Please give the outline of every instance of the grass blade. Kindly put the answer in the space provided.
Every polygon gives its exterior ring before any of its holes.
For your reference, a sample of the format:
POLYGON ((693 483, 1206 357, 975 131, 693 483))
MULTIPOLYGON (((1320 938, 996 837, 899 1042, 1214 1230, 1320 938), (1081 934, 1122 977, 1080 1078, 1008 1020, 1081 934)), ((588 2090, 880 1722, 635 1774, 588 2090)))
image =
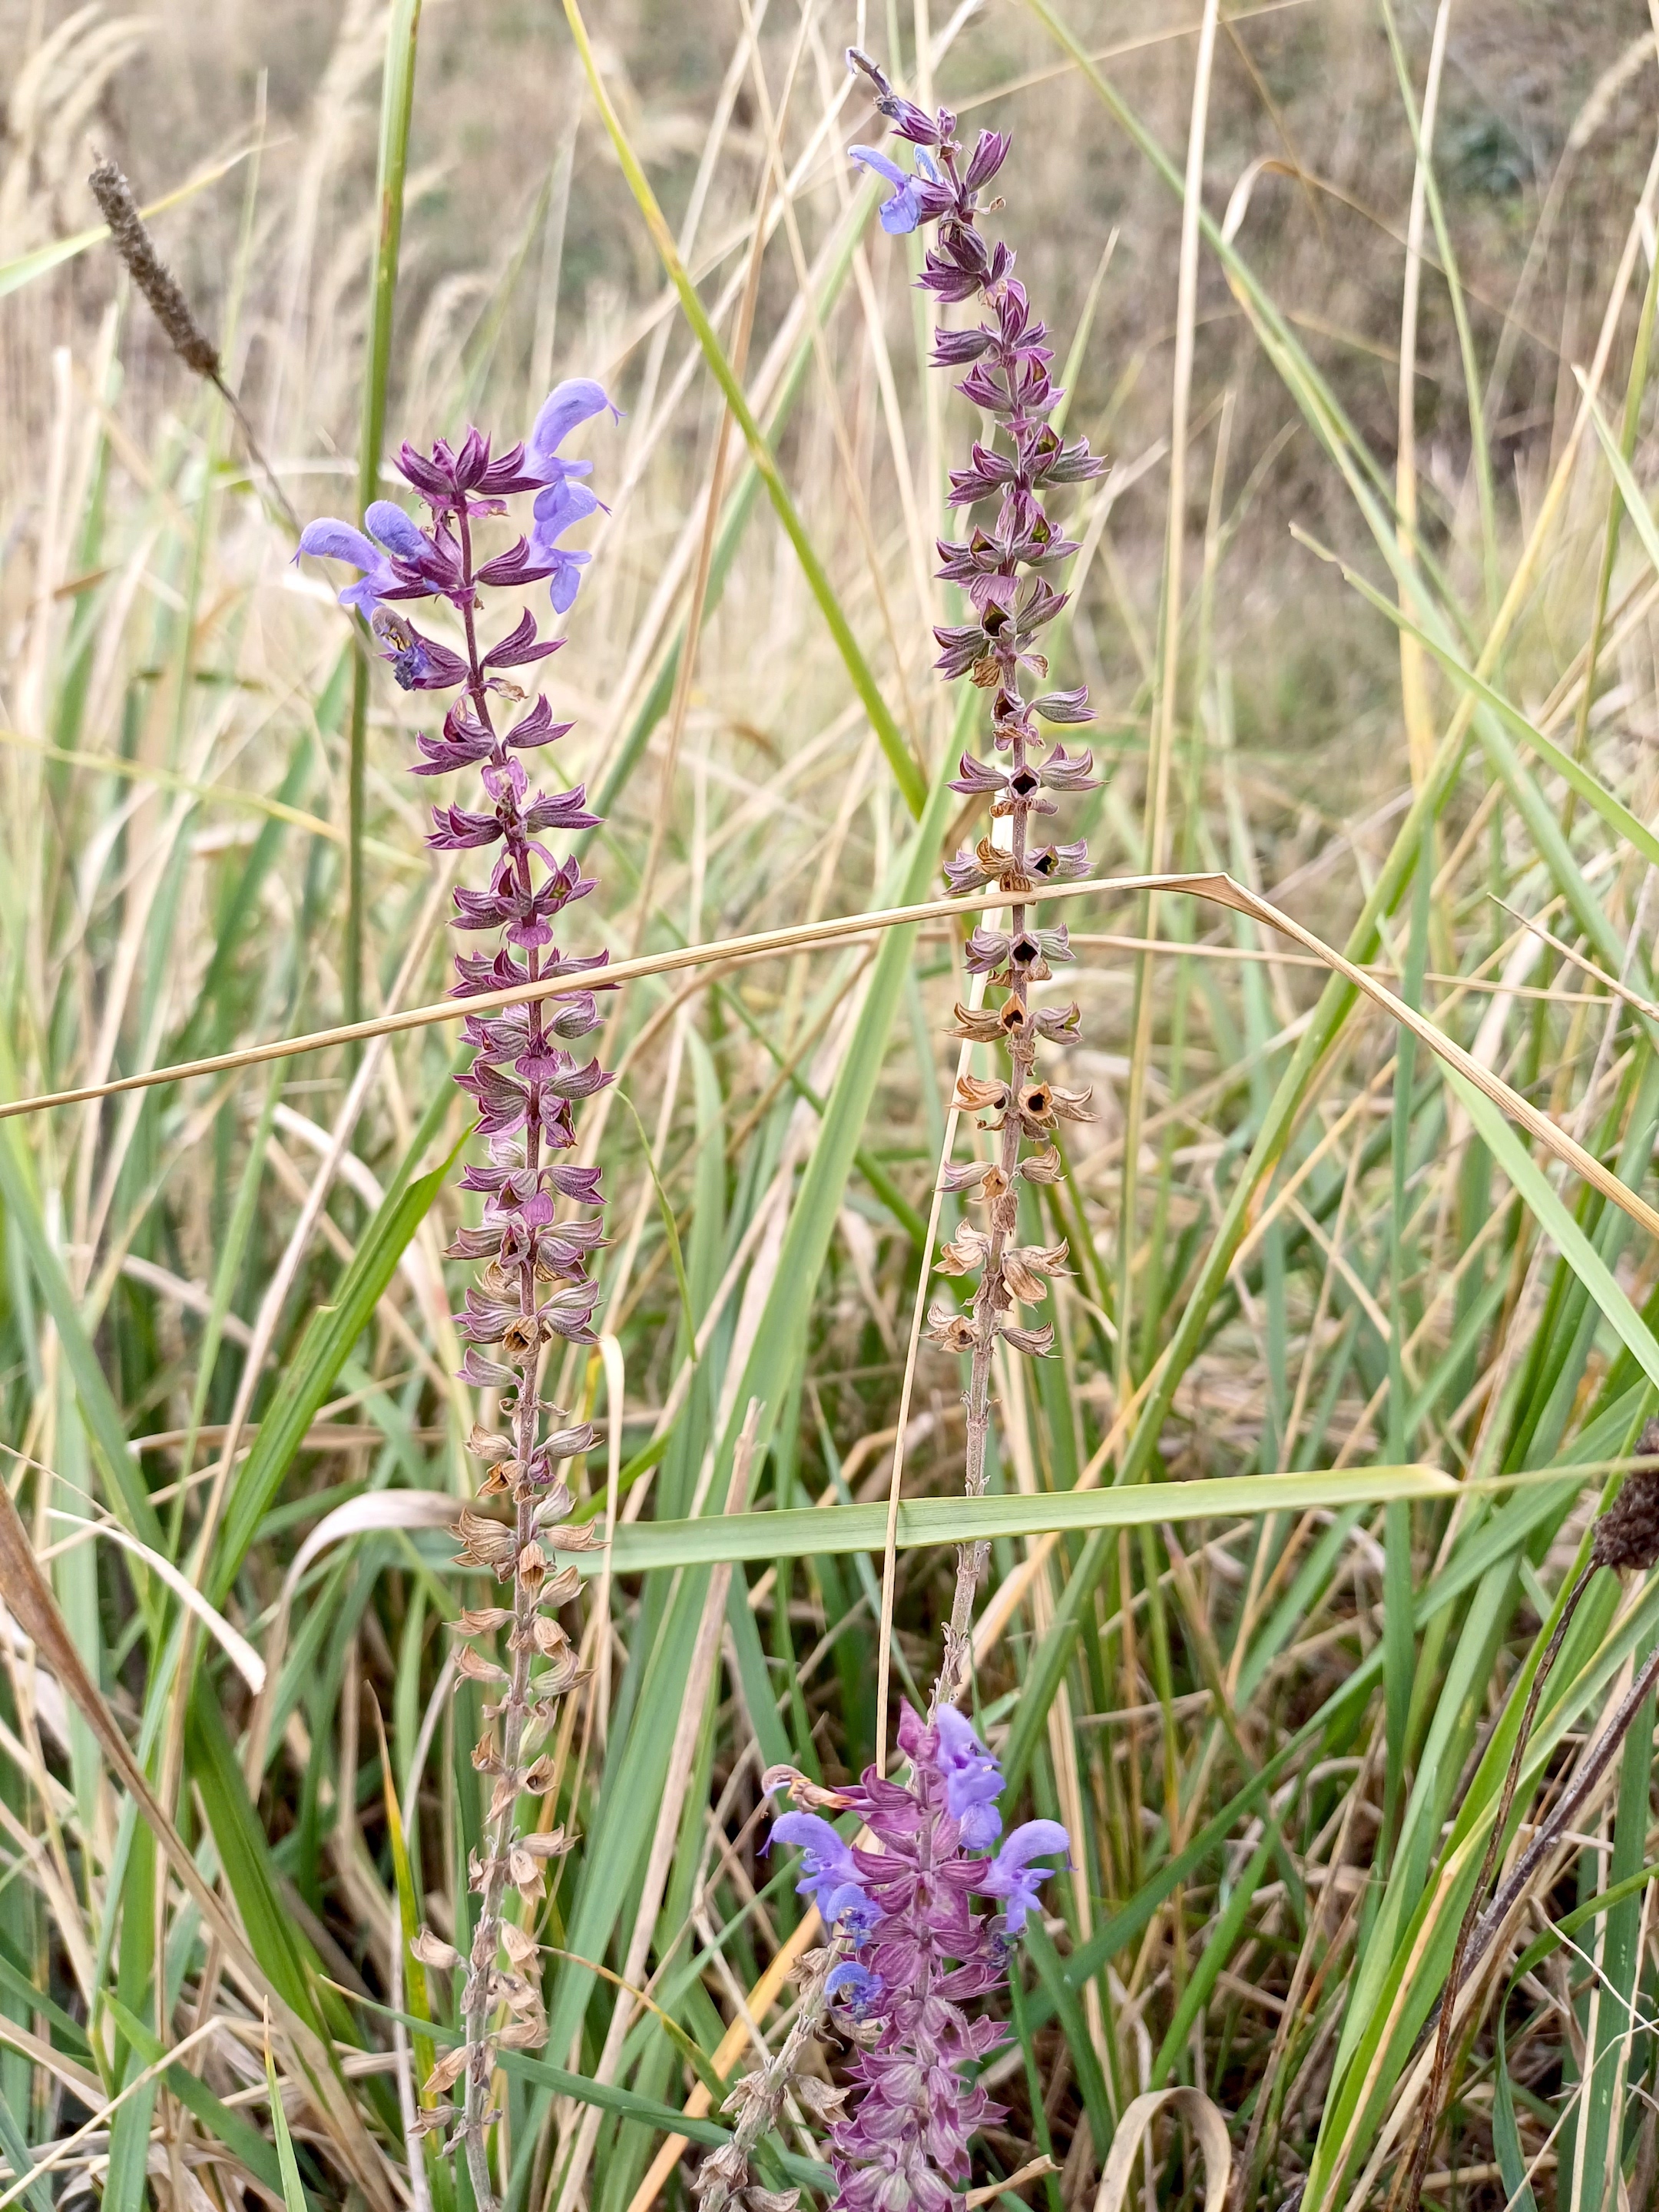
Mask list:
MULTIPOLYGON (((371 274, 358 464, 358 514, 378 496, 392 355, 392 328, 403 221, 421 0, 391 0, 382 84, 376 180, 376 244, 371 274)), ((354 623, 352 692, 349 731, 347 900, 343 991, 348 1021, 357 1018, 361 1007, 364 933, 367 729, 372 662, 364 640, 354 623)))
POLYGON ((597 106, 655 246, 709 366, 750 447, 750 451, 878 738, 901 792, 915 817, 921 817, 928 795, 926 780, 875 682, 762 430, 704 310, 645 173, 613 107, 594 57, 577 0, 565 0, 565 9, 597 106))

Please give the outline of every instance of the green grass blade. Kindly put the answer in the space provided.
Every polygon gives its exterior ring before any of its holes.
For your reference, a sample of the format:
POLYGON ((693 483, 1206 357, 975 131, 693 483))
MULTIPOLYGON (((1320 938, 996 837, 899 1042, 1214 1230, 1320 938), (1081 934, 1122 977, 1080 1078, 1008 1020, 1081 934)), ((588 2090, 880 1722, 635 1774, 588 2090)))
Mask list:
POLYGON ((295 2154, 269 2041, 267 2037, 264 2060, 273 2135, 285 2212, 312 2212, 301 2179, 295 2154))
MULTIPOLYGON (((1586 2077, 1575 2130, 1570 2191, 1565 2201, 1571 2212, 1597 2212, 1620 2197, 1619 2148, 1626 2091, 1626 2071, 1638 2017, 1638 1992, 1642 1967, 1642 1902, 1638 1893, 1647 1827, 1656 1699, 1651 1691, 1635 1716, 1624 1747, 1608 1887, 1633 1883, 1631 1892, 1607 1907, 1589 2003, 1586 2077)), ((1648 1655, 1638 1650, 1637 1664, 1648 1655)))
POLYGON ((1659 1389, 1659 1345, 1634 1305, 1516 1132, 1486 1099, 1453 1069, 1445 1075, 1504 1172, 1614 1332, 1656 1387, 1659 1389))
MULTIPOLYGON (((225 2105, 198 2075, 182 2063, 169 2067, 162 2077, 172 2094, 273 2194, 282 2193, 282 2171, 271 2143, 238 2111, 225 2105)), ((106 1993, 105 2002, 124 2035, 145 2065, 153 2065, 165 2057, 165 2047, 159 2038, 115 1997, 106 1993)))
POLYGON ((1239 1877, 1177 2004, 1148 2078, 1151 2089, 1163 2087, 1182 2056, 1191 2028, 1222 1970, 1233 1954, 1247 1914, 1270 1860, 1279 1845, 1279 1821, 1268 1820, 1259 1845, 1239 1877))
MULTIPOLYGON (((0 1196, 26 1249, 33 1278, 54 1322, 89 1443, 103 1480, 108 1503, 131 1534, 158 1551, 164 1547, 161 1530, 137 1463, 128 1447, 125 1424, 85 1327, 67 1274, 48 1237, 24 1152, 15 1131, 0 1132, 0 1196)), ((135 1560, 131 1569, 142 1589, 145 1581, 143 1566, 135 1560)))
POLYGON ((1659 574, 1659 531, 1648 501, 1640 489, 1618 440, 1593 397, 1585 392, 1589 401, 1590 420, 1615 483, 1651 567, 1659 574))
MULTIPOLYGON (((896 1540, 899 1550, 925 1548, 994 1538, 1152 1526, 1160 1522, 1322 1510, 1399 1500, 1443 1499, 1456 1496, 1458 1485, 1431 1466, 1408 1466, 1195 1480, 1173 1486, 1133 1486, 1048 1493, 920 1498, 900 1502, 896 1540)), ((617 1526, 611 1551, 613 1572, 632 1573, 672 1567, 883 1550, 889 1508, 877 1502, 617 1526)), ((599 1571, 600 1554, 585 1553, 577 1561, 588 1574, 599 1571)))
POLYGON ((565 0, 565 11, 599 112, 655 247, 734 419, 742 430, 759 472, 908 805, 919 818, 928 798, 926 779, 886 705, 798 510, 784 483, 771 449, 709 320, 644 172, 615 111, 592 50, 577 0, 565 0))
POLYGON ((1404 615, 1399 607, 1352 568, 1293 525, 1294 533, 1322 558, 1334 562, 1346 581, 1370 604, 1431 654, 1452 682, 1498 718, 1507 731, 1528 748, 1589 805, 1621 841, 1630 843, 1653 864, 1659 866, 1659 838, 1601 783, 1589 769, 1548 737, 1505 697, 1468 669, 1449 647, 1404 615))
MULTIPOLYGON (((376 181, 377 236, 370 284, 368 337, 362 405, 358 478, 358 514, 377 497, 387 401, 421 0, 391 0, 382 83, 376 181)), ((364 844, 366 831, 366 754, 372 661, 354 623, 355 653, 349 742, 346 943, 343 953, 345 1020, 360 1018, 364 934, 364 844)))
POLYGON ((248 1794, 213 1692, 199 1677, 185 1728, 191 1778, 199 1792, 220 1862, 254 1954, 276 1994, 325 2044, 327 2038, 313 1982, 311 1965, 301 1952, 295 1922, 283 1903, 270 1860, 270 1847, 248 1794))

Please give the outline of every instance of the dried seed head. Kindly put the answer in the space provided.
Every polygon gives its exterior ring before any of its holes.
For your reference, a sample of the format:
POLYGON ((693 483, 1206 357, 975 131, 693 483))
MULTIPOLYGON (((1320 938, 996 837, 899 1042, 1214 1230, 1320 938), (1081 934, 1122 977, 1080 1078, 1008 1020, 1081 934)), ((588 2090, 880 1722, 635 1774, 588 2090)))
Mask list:
POLYGON ((410 1941, 409 1948, 413 1957, 423 1965, 449 1970, 459 1964, 459 1954, 453 1946, 444 1942, 423 1925, 410 1941))
POLYGON ((198 325, 179 286, 156 249, 127 180, 117 164, 106 161, 92 171, 88 182, 109 228, 112 245, 146 299, 177 356, 197 374, 218 383, 222 375, 218 351, 198 325))
POLYGON ((460 2045, 451 2049, 440 2058, 422 2086, 422 2095, 428 2098, 443 2094, 454 2086, 466 2069, 471 2050, 469 2045, 460 2045))
POLYGON ((603 1525, 597 1522, 547 1526, 543 1523, 543 1534, 546 1542, 558 1552, 587 1553, 604 1548, 605 1541, 603 1525))
POLYGON ((465 1608, 450 1626, 452 1632, 464 1638, 470 1638, 486 1633, 507 1625, 514 1618, 510 1609, 501 1607, 465 1608))
POLYGON ((735 2142, 728 2142, 709 2154, 703 2160, 691 2185, 691 2193, 705 2212, 715 2212, 747 2179, 749 2169, 747 2156, 735 2142))
POLYGON ((502 1947, 515 1966, 521 1967, 538 1955, 539 1948, 532 1933, 510 1923, 504 1923, 501 1930, 501 1940, 502 1947))
POLYGON ((465 1547, 454 1559, 457 1565, 487 1567, 501 1581, 510 1577, 518 1542, 514 1529, 484 1515, 463 1507, 449 1531, 465 1547))
MULTIPOLYGON (((1591 1556, 1593 1565, 1616 1569, 1629 1568, 1644 1571, 1659 1563, 1659 1469, 1633 1470, 1627 1477, 1617 1498, 1595 1522, 1591 1556)), ((1647 1422, 1637 1443, 1636 1457, 1659 1457, 1659 1418, 1647 1422)))

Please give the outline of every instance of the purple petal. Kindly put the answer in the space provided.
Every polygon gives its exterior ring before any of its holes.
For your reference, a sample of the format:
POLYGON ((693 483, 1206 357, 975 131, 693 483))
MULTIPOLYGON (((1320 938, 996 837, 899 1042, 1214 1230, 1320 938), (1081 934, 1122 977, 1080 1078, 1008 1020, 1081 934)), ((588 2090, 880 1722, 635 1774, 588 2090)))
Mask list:
POLYGON ((538 493, 532 506, 534 522, 531 542, 533 550, 541 560, 550 556, 559 537, 574 523, 599 510, 602 503, 585 484, 560 479, 538 493))
POLYGON ((539 410, 526 447, 526 473, 541 476, 545 480, 554 475, 558 447, 568 434, 581 422, 608 409, 614 419, 620 420, 620 414, 597 381, 588 379, 570 379, 556 386, 539 410))
POLYGON ((362 532, 335 518, 319 518, 306 526, 300 536, 298 554, 339 560, 368 572, 384 568, 384 555, 362 532))
POLYGON ((893 185, 900 186, 907 185, 910 180, 908 174, 878 149, 855 144, 848 149, 850 159, 893 185))
POLYGON ((1071 1863, 1068 1831, 1052 1820, 1035 1820, 1023 1824, 1010 1833, 996 1856, 994 1869, 1004 1873, 1024 1869, 1032 1858, 1055 1852, 1062 1855, 1068 1868, 1071 1863))
POLYGON ((864 2016, 879 1999, 884 1988, 881 1977, 854 1960, 843 1960, 832 1968, 825 1982, 825 1993, 831 2002, 841 2001, 856 2016, 864 2016))
POLYGON ((366 526, 374 538, 398 557, 416 565, 431 551, 424 537, 412 519, 392 501, 376 501, 368 507, 365 516, 366 526))
POLYGON ((567 552, 560 550, 557 566, 553 572, 550 584, 550 599, 554 610, 561 615, 568 612, 576 599, 580 581, 580 568, 592 559, 588 552, 567 552))
POLYGON ((781 1815, 771 1824, 770 1840, 811 1850, 821 1857, 833 1862, 847 1851, 848 1845, 831 1824, 821 1816, 809 1812, 791 1811, 781 1815))
POLYGON ((880 208, 879 218, 883 229, 891 236, 914 233, 921 219, 921 209, 917 195, 917 181, 873 149, 855 147, 851 149, 852 158, 899 188, 880 208))
POLYGON ((388 569, 383 565, 339 592, 338 604, 354 609, 368 620, 373 617, 380 603, 380 592, 395 580, 388 569))

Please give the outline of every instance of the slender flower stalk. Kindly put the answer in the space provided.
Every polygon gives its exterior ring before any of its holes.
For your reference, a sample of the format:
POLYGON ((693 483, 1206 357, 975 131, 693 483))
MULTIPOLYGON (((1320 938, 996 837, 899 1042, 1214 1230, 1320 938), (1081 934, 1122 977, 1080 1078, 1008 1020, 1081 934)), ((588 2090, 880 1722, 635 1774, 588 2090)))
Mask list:
MULTIPOLYGON (((1052 355, 1006 243, 988 244, 978 228, 983 190, 1004 167, 1012 143, 1003 132, 981 131, 970 152, 958 142, 951 111, 930 114, 898 95, 869 57, 851 49, 848 65, 866 78, 897 136, 919 149, 914 173, 874 148, 854 147, 852 158, 896 187, 881 216, 890 234, 936 226, 919 283, 941 306, 973 302, 981 319, 969 327, 936 331, 933 365, 966 370, 957 388, 995 423, 1006 446, 975 441, 967 467, 951 471, 950 504, 961 509, 996 500, 995 523, 974 525, 963 541, 939 540, 940 576, 964 588, 974 619, 937 629, 939 672, 950 681, 965 676, 990 695, 993 760, 963 755, 953 789, 990 799, 990 832, 946 866, 950 890, 964 897, 989 886, 1036 896, 1044 884, 1088 874, 1086 843, 1044 842, 1042 818, 1057 812, 1054 796, 1093 787, 1092 756, 1048 743, 1037 723, 1072 726, 1091 720, 1085 689, 1024 694, 1027 676, 1041 686, 1049 673, 1036 636, 1067 603, 1048 578, 1078 548, 1053 525, 1042 501, 1050 489, 1099 477, 1108 465, 1081 440, 1065 444, 1048 419, 1062 394, 1048 374, 1052 355)), ((1078 1036, 1078 1006, 1034 1006, 1031 991, 1071 956, 1065 924, 1042 928, 1023 902, 1006 911, 1006 927, 977 927, 967 942, 967 969, 1004 994, 993 1010, 956 1007, 955 1036, 1006 1051, 1006 1077, 960 1079, 953 1103, 1001 1136, 995 1161, 945 1168, 945 1185, 986 1206, 984 1227, 966 1224, 939 1255, 942 1273, 978 1279, 968 1311, 939 1301, 928 1314, 931 1340, 968 1358, 965 1489, 971 1497, 984 1492, 994 1358, 999 1340, 1025 1357, 1048 1353, 1054 1329, 1020 1323, 1014 1309, 1042 1302, 1049 1279, 1064 1271, 1067 1246, 1018 1245, 1019 1183, 1052 1183, 1062 1171, 1054 1137, 1060 1121, 1089 1119, 1089 1091, 1068 1091, 1038 1075, 1038 1042, 1068 1043, 1078 1036)), ((987 1547, 963 1547, 935 1701, 953 1702, 964 1687, 973 1599, 987 1547)))
MULTIPOLYGON (((498 1692, 471 1759, 492 1782, 483 1851, 468 1869, 478 1909, 461 1999, 466 2040, 434 2069, 422 2095, 441 2099, 464 2077, 464 2102, 428 2105, 424 2126, 455 2125, 482 2212, 495 2203, 489 2154, 489 2093, 497 2050, 539 2048, 547 2035, 533 1933, 504 1910, 515 1888, 528 1917, 543 1892, 546 1863, 569 1846, 562 1828, 518 1830, 520 1800, 544 1795, 556 1779, 548 1740, 559 1699, 580 1679, 577 1654, 557 1616, 578 1595, 579 1570, 553 1555, 586 1547, 587 1531, 562 1527, 574 1503, 560 1468, 592 1445, 596 1433, 539 1395, 540 1363, 551 1342, 591 1343, 598 1290, 586 1263, 602 1239, 598 1218, 558 1218, 559 1201, 591 1210, 601 1205, 599 1170, 558 1163, 576 1141, 574 1107, 612 1079, 595 1060, 580 1066, 565 1046, 599 1024, 592 991, 549 1004, 537 1000, 464 1023, 475 1058, 457 1080, 477 1100, 488 1158, 465 1170, 460 1186, 484 1197, 481 1225, 461 1230, 448 1255, 481 1263, 458 1320, 468 1342, 461 1377, 495 1397, 502 1429, 473 1428, 467 1447, 486 1468, 477 1495, 511 1500, 511 1522, 466 1506, 455 1524, 461 1566, 486 1570, 511 1589, 511 1602, 462 1612, 457 1675, 498 1692), (505 1629, 507 1666, 493 1655, 505 1629)), ((457 955, 457 994, 463 996, 604 967, 608 955, 563 956, 551 943, 556 916, 595 888, 573 860, 556 860, 544 837, 597 826, 580 786, 555 795, 531 789, 523 757, 566 735, 539 694, 530 702, 516 675, 557 650, 527 612, 493 646, 478 635, 483 592, 547 580, 555 610, 568 611, 588 557, 558 541, 599 502, 580 480, 591 465, 563 459, 558 449, 572 428, 611 406, 598 384, 576 379, 555 389, 526 441, 495 457, 477 429, 424 455, 404 445, 398 467, 431 512, 428 529, 387 500, 368 507, 364 533, 333 520, 309 525, 300 550, 347 561, 364 573, 340 598, 364 615, 404 689, 456 693, 438 738, 422 734, 412 773, 425 777, 477 768, 489 807, 436 806, 428 846, 442 852, 499 848, 487 890, 456 889, 454 927, 500 935, 495 951, 457 955), (474 527, 524 492, 534 492, 532 531, 504 552, 481 558, 474 527), (460 617, 464 653, 422 634, 394 611, 395 602, 443 598, 460 617)), ((423 1929, 414 1948, 426 1964, 459 1966, 458 1952, 423 1929)))

